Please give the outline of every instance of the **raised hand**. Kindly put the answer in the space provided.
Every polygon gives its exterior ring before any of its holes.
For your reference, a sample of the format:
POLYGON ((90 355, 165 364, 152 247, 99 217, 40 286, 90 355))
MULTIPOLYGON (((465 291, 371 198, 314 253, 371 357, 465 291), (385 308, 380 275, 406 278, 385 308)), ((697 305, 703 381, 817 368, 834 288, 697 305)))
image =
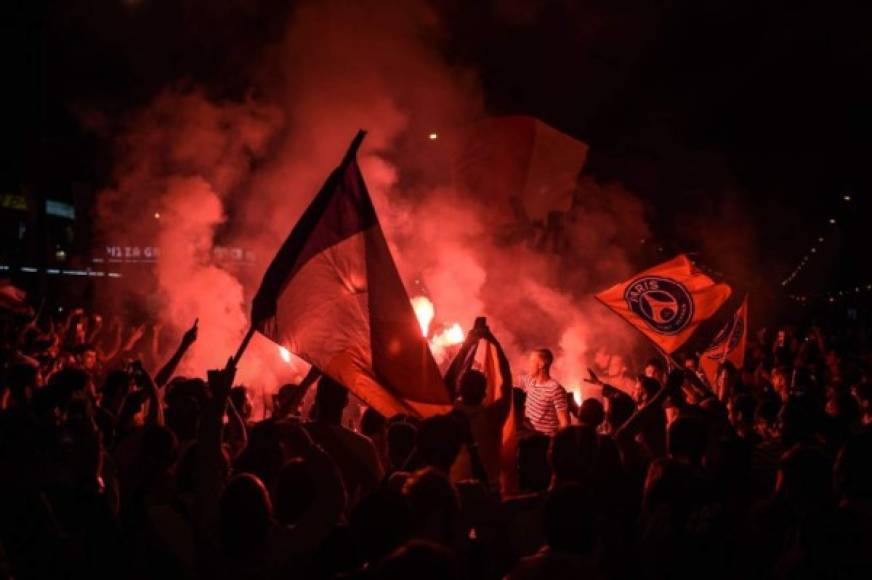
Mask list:
POLYGON ((230 391, 234 383, 236 369, 234 360, 231 356, 223 369, 213 369, 207 371, 208 384, 213 397, 219 400, 225 400, 229 397, 230 391))
POLYGON ((193 324, 184 334, 182 340, 182 344, 187 347, 193 344, 197 340, 198 334, 198 328, 199 318, 196 318, 193 324))
POLYGON ((601 380, 591 368, 586 368, 589 375, 587 379, 586 377, 583 381, 592 384, 599 385, 603 384, 601 380))
POLYGON ((145 325, 142 324, 134 328, 123 349, 125 351, 129 351, 141 340, 145 333, 146 329, 145 325))

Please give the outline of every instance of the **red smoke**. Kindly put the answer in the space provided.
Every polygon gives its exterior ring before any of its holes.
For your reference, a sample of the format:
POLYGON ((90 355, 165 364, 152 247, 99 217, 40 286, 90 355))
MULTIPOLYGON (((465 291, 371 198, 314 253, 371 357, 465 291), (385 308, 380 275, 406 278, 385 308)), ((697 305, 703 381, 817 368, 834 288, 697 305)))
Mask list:
MULTIPOLYGON (((247 326, 247 303, 270 259, 360 127, 370 131, 361 151, 361 166, 399 268, 411 296, 425 292, 436 306, 431 334, 457 322, 468 330, 476 316, 483 314, 516 363, 526 349, 545 345, 555 350, 557 376, 569 386, 578 384, 592 351, 605 343, 612 350, 629 347, 629 333, 589 298, 591 293, 624 278, 633 270, 628 251, 648 234, 639 200, 618 185, 580 180, 573 209, 564 222, 565 248, 532 250, 526 239, 508 243, 497 236, 494 214, 511 214, 508 200, 481 202, 475 193, 456 188, 446 167, 442 139, 484 115, 474 73, 449 66, 437 51, 441 28, 425 2, 344 1, 302 3, 292 17, 284 40, 255 65, 259 99, 219 103, 199 90, 166 90, 133 116, 119 141, 115 186, 101 194, 98 217, 105 237, 160 245, 162 253, 156 269, 157 286, 133 285, 127 291, 155 305, 154 312, 176 336, 196 317, 201 318, 200 339, 181 372, 201 375, 233 353, 247 326), (213 258, 215 245, 243 248, 254 253, 255 261, 249 267, 231 268, 213 258)), ((290 373, 275 347, 258 338, 247 352, 240 369, 240 379, 268 392, 290 373)), ((302 374, 306 365, 295 359, 290 370, 302 374)))

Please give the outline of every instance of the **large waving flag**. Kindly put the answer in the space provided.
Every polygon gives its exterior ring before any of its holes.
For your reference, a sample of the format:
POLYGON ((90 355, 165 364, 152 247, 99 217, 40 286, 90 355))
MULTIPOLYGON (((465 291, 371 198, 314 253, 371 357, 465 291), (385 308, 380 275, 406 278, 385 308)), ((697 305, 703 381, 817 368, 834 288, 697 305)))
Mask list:
POLYGON ((342 384, 383 415, 389 417, 399 413, 426 416, 446 411, 450 404, 449 395, 420 328, 392 257, 356 160, 356 152, 365 134, 362 130, 355 139, 341 164, 332 173, 274 258, 253 301, 252 326, 272 340, 284 346, 342 384))
POLYGON ((702 354, 700 358, 700 367, 710 384, 714 385, 719 365, 724 362, 729 361, 738 369, 743 367, 746 347, 748 327, 748 299, 746 295, 741 305, 714 338, 711 344, 702 354))
POLYGON ((631 324, 651 340, 663 351, 670 354, 682 346, 694 333, 700 324, 712 317, 729 298, 732 292, 730 285, 716 282, 693 266, 686 256, 680 255, 673 259, 643 272, 596 295, 597 299, 631 324))

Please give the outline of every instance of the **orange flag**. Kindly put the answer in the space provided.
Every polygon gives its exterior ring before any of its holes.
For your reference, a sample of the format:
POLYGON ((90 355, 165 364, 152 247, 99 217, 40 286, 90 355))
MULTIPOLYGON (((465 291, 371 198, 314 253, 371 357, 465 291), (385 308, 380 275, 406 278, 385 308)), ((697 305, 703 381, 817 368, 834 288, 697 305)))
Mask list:
POLYGON ((712 317, 729 298, 732 291, 729 285, 716 282, 693 266, 685 254, 647 270, 596 295, 597 299, 635 327, 666 353, 670 354, 683 345, 694 333, 702 322, 712 317))
POLYGON ((712 343, 703 353, 700 358, 700 366, 710 384, 714 385, 719 365, 725 361, 729 361, 738 369, 743 367, 746 347, 748 326, 748 300, 747 295, 735 313, 714 338, 712 343))
MULTIPOLYGON (((500 458, 500 470, 499 481, 500 487, 504 494, 516 493, 518 488, 516 459, 517 455, 517 427, 512 399, 510 398, 507 416, 502 429, 502 444, 500 458)), ((487 378, 487 392, 485 404, 489 405, 498 400, 501 395, 500 389, 504 379, 501 372, 496 349, 491 343, 485 341, 484 348, 479 348, 476 354, 476 361, 487 378)))

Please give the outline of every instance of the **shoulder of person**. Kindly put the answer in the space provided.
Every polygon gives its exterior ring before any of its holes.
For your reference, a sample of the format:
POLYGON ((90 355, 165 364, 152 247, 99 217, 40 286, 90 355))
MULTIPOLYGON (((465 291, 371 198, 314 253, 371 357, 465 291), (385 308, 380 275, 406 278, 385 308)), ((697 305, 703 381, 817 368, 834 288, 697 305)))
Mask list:
POLYGON ((556 391, 558 389, 565 392, 566 390, 564 386, 555 379, 554 378, 550 378, 546 385, 550 388, 556 391))

